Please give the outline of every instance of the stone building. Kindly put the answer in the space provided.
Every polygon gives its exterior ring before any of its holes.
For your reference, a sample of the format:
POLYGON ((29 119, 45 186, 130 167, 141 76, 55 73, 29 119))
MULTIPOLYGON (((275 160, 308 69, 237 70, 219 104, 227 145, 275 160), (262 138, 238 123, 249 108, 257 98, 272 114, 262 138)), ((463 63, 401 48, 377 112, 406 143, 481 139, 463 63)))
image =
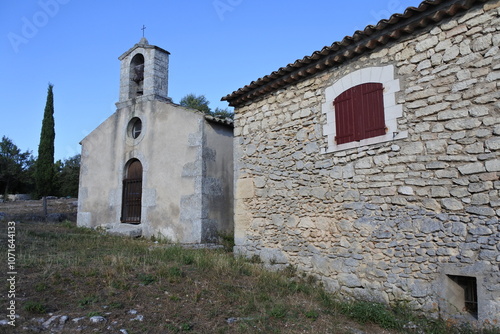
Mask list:
POLYGON ((82 140, 81 168, 77 222, 79 226, 92 227, 102 227, 113 233, 135 236, 158 237, 181 243, 210 243, 216 241, 219 233, 233 233, 233 204, 232 121, 215 119, 199 112, 174 104, 168 96, 168 74, 169 52, 151 44, 144 38, 118 58, 121 62, 120 93, 116 112, 82 140))
POLYGON ((275 266, 291 265, 318 278, 327 288, 341 295, 388 303, 405 301, 415 308, 446 317, 500 325, 500 94, 500 0, 435 0, 422 2, 419 6, 393 16, 277 70, 224 97, 235 109, 235 251, 248 256, 260 256, 263 261, 275 266))

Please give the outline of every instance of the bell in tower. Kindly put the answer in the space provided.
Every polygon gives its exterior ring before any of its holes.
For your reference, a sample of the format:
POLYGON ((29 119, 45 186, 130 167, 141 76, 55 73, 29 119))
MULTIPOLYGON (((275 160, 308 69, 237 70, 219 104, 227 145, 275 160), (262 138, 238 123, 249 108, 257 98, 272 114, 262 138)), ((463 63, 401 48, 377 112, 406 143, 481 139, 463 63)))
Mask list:
POLYGON ((120 83, 120 95, 119 102, 123 102, 134 99, 141 98, 149 100, 170 100, 168 97, 168 70, 169 52, 159 47, 149 44, 146 38, 142 37, 141 40, 130 49, 118 58, 121 62, 120 83))
POLYGON ((129 86, 130 90, 129 97, 132 98, 142 96, 144 91, 144 56, 138 52, 133 58, 130 65, 130 79, 131 81, 129 86))

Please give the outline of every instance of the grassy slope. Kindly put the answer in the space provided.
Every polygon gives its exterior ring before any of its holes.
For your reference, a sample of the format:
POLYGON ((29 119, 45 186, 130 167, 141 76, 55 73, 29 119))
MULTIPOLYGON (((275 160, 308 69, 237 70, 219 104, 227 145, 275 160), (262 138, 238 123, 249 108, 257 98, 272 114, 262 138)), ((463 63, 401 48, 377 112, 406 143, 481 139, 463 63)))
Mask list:
MULTIPOLYGON (((380 305, 368 303, 340 303, 307 278, 297 279, 293 269, 278 273, 266 271, 258 264, 236 257, 224 250, 188 250, 175 245, 163 244, 141 239, 128 239, 103 235, 95 231, 78 228, 71 222, 60 223, 18 223, 16 227, 16 244, 18 273, 16 291, 19 318, 17 324, 33 329, 40 328, 40 323, 30 319, 43 317, 47 321, 49 314, 70 316, 63 332, 94 333, 119 333, 119 329, 125 329, 130 333, 173 333, 180 332, 203 333, 355 333, 394 333, 401 331, 412 333, 458 333, 459 328, 448 328, 444 323, 416 318, 403 309, 389 310, 380 305), (92 325, 88 318, 94 314, 106 317, 106 322, 92 325), (410 321, 419 325, 417 330, 405 328, 410 321), (138 315, 143 316, 143 320, 132 320, 138 315), (85 317, 76 323, 70 319, 85 317), (137 310, 137 315, 130 314, 130 310, 137 310)), ((6 223, 2 221, 1 245, 6 245, 6 223)), ((469 328, 461 328, 461 333, 473 333, 469 328)), ((7 305, 2 291, 2 310, 7 305)), ((0 279, 5 281, 3 270, 0 279)), ((2 325, 0 332, 7 329, 2 325)))

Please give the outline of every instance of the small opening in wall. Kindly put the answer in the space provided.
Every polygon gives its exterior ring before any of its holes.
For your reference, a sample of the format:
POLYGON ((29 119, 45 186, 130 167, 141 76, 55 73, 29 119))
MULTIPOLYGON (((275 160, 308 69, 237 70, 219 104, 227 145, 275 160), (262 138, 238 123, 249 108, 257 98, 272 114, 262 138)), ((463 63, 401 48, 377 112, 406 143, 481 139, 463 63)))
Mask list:
POLYGON ((461 276, 451 275, 447 275, 449 279, 448 293, 448 300, 454 307, 457 311, 462 312, 466 312, 478 319, 478 309, 477 286, 477 282, 476 277, 461 276))
POLYGON ((137 139, 140 135, 142 131, 142 122, 140 118, 135 117, 131 119, 127 127, 127 131, 130 137, 134 138, 132 139, 137 139))
POLYGON ((134 122, 132 128, 132 136, 135 140, 141 134, 142 130, 142 122, 141 120, 137 118, 134 122))

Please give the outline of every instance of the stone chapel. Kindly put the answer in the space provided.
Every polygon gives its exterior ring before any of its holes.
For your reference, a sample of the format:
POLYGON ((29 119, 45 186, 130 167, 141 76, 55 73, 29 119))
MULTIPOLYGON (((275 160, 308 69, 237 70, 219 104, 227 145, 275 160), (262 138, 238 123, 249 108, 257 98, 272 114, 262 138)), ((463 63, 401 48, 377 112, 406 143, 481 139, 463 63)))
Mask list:
POLYGON ((157 237, 180 243, 215 243, 220 234, 231 234, 233 230, 233 169, 232 146, 233 134, 232 121, 213 118, 195 110, 184 108, 172 102, 168 95, 168 78, 169 52, 157 46, 151 45, 144 38, 119 57, 121 63, 119 99, 116 112, 107 119, 81 141, 82 150, 77 225, 92 228, 102 227, 111 233, 133 236, 157 237))

